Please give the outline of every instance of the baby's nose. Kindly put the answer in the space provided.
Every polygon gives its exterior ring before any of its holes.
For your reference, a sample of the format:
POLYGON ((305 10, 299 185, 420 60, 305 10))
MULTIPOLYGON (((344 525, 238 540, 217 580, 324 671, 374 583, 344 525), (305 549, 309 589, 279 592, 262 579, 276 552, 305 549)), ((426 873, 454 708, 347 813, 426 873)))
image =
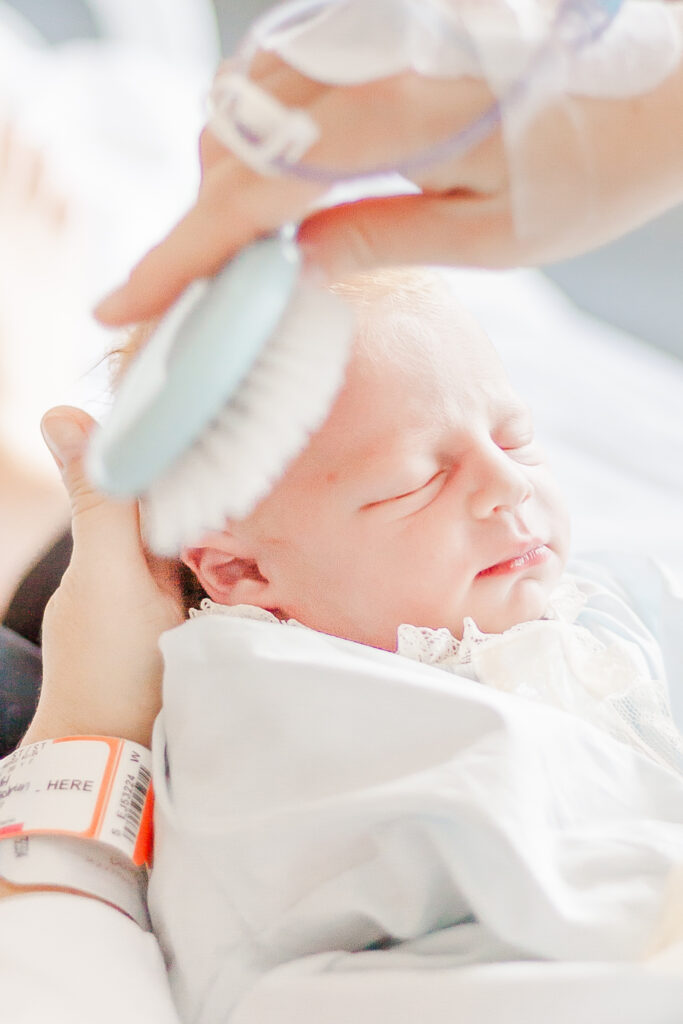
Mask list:
POLYGON ((523 467, 492 442, 484 451, 478 454, 473 468, 470 501, 471 512, 475 518, 486 518, 494 513, 507 510, 514 511, 532 495, 532 487, 523 467))

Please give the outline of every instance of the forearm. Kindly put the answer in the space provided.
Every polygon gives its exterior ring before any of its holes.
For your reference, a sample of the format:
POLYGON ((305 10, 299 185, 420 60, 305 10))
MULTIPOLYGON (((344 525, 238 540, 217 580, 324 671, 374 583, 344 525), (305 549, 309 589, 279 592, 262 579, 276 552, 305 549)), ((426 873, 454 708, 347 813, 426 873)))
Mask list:
POLYGON ((11 1024, 21 1021, 49 1021, 53 1024, 119 1024, 123 1021, 150 1024, 178 1024, 178 1017, 172 1003, 162 956, 155 939, 122 914, 96 900, 87 900, 63 893, 40 892, 15 898, 0 899, 0 990, 2 994, 2 1021, 11 1024))
POLYGON ((594 196, 591 206, 598 233, 607 239, 633 228, 683 200, 683 2, 671 3, 671 16, 677 22, 680 44, 678 64, 653 90, 628 98, 616 99, 587 99, 580 100, 588 168, 593 177, 594 196))
POLYGON ((677 66, 655 89, 618 104, 611 103, 592 125, 591 139, 598 167, 608 169, 600 181, 605 192, 616 190, 623 195, 624 214, 632 205, 642 220, 683 199, 683 3, 676 3, 670 12, 677 22, 681 47, 677 66))
MULTIPOLYGON (((64 860, 56 849, 54 861, 47 863, 47 877, 60 882, 16 884, 0 876, 0 980, 4 1021, 29 1019, 78 1024, 95 1018, 99 1021, 144 1020, 159 1024, 177 1024, 162 958, 154 937, 146 929, 133 894, 120 895, 121 885, 109 885, 108 863, 114 867, 114 876, 121 881, 122 863, 114 860, 115 850, 95 862, 93 853, 85 850, 90 841, 83 840, 83 886, 77 863, 71 877, 63 875, 64 860), (95 880, 95 891, 82 891, 93 886, 93 863, 101 864, 104 877, 95 880), (108 993, 106 1004, 101 1001, 103 991, 108 993)), ((10 855, 0 868, 10 874, 14 863, 10 855)), ((12 839, 5 839, 1 845, 14 844, 12 839)), ((135 893, 136 885, 131 881, 130 887, 135 893)))

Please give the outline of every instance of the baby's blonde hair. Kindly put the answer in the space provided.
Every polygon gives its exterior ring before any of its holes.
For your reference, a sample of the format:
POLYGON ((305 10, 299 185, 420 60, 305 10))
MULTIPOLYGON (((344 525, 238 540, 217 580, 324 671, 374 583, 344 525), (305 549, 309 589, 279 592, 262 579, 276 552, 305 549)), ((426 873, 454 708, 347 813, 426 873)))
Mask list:
POLYGON ((443 358, 435 339, 451 338, 456 345, 458 331, 468 334, 472 328, 472 321, 465 309, 457 302, 454 288, 445 271, 436 267, 401 266, 378 269, 353 276, 330 286, 330 290, 350 304, 356 316, 356 328, 353 353, 360 358, 361 364, 374 369, 399 364, 409 373, 417 373, 426 365, 435 365, 443 358))
POLYGON ((434 267, 403 266, 382 268, 355 275, 331 285, 330 290, 350 304, 358 315, 358 343, 365 354, 371 358, 375 349, 379 358, 383 357, 388 347, 401 349, 401 354, 407 354, 405 324, 410 320, 411 334, 410 348, 414 351, 416 320, 432 325, 445 319, 447 309, 452 308, 453 290, 443 271, 434 267))
MULTIPOLYGON (((381 309, 398 328, 403 317, 419 315, 432 318, 443 318, 445 309, 453 295, 453 290, 443 270, 435 267, 403 266, 381 268, 357 274, 329 285, 330 290, 353 306, 359 315, 360 342, 370 352, 372 345, 377 343, 400 344, 400 330, 386 331, 384 322, 382 337, 372 330, 371 312, 381 309)), ((116 389, 132 361, 154 332, 159 322, 157 318, 142 323, 132 328, 125 342, 110 351, 112 389, 116 389)))
POLYGON ((159 317, 141 323, 131 328, 122 344, 120 343, 109 351, 108 356, 110 367, 110 386, 113 392, 117 389, 130 365, 144 345, 151 337, 159 322, 159 317))

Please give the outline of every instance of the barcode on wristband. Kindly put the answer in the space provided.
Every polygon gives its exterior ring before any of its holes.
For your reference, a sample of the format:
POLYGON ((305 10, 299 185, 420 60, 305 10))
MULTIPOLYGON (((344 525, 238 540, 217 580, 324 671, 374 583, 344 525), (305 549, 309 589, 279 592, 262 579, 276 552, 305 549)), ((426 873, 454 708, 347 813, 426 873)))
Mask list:
POLYGON ((98 838, 105 842, 113 842, 126 851, 136 864, 148 863, 151 855, 152 833, 152 810, 151 761, 149 753, 129 745, 122 755, 105 812, 98 828, 98 838))
POLYGON ((138 770, 137 776, 134 782, 126 814, 124 828, 124 835, 135 845, 138 835, 151 780, 151 772, 142 764, 138 770))

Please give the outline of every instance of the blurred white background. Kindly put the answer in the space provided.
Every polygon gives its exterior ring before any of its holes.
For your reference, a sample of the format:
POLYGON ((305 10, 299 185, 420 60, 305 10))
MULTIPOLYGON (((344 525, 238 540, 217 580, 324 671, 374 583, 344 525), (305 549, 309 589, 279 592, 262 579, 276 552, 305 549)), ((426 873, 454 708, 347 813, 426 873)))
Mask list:
MULTIPOLYGON (((205 96, 221 51, 230 53, 254 16, 273 4, 265 0, 49 0, 0 0, 0 609, 21 573, 66 523, 66 509, 55 469, 43 448, 38 429, 41 414, 53 404, 75 402, 97 415, 107 403, 107 370, 100 360, 117 338, 97 327, 89 314, 94 301, 124 276, 138 257, 161 236, 191 201, 197 185, 196 141, 204 118, 205 96)), ((602 250, 548 271, 583 307, 669 351, 683 354, 680 283, 683 252, 683 208, 602 250)))
POLYGON ((215 12, 209 0, 0 0, 0 607, 5 603, 19 574, 64 525, 67 512, 55 469, 40 440, 38 425, 42 413, 53 404, 80 403, 96 416, 107 402, 108 373, 102 357, 116 342, 116 336, 99 328, 89 314, 94 302, 126 275, 134 261, 166 231, 191 201, 197 186, 197 138, 204 119, 204 99, 220 54, 215 12))

